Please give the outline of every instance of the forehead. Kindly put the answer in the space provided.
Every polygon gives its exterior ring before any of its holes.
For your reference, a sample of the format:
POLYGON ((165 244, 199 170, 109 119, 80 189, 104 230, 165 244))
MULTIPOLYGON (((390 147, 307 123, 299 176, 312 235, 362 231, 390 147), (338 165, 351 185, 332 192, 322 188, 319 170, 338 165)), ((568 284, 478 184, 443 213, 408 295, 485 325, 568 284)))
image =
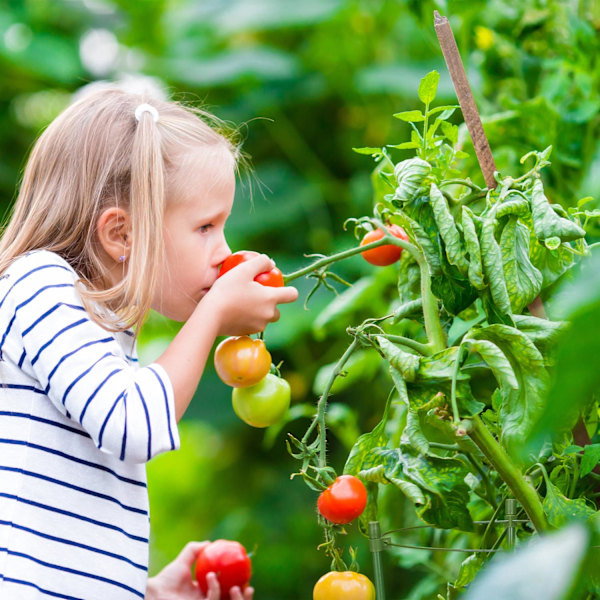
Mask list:
POLYGON ((207 199, 223 195, 229 195, 235 180, 235 161, 229 149, 225 146, 220 144, 207 148, 194 149, 180 154, 174 161, 167 175, 166 187, 167 201, 167 207, 192 201, 197 204, 203 197, 207 199))

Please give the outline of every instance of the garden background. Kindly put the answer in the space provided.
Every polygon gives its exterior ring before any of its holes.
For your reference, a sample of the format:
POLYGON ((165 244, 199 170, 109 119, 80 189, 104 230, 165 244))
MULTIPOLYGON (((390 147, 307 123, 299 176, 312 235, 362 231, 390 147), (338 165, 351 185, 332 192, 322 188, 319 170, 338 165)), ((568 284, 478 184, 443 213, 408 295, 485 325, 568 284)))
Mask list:
MULTIPOLYGON (((371 159, 353 152, 352 147, 394 145, 409 138, 409 125, 393 118, 391 114, 416 108, 419 79, 434 68, 441 76, 436 103, 453 104, 456 100, 433 27, 433 10, 449 17, 498 168, 505 173, 519 172, 519 157, 531 150, 554 146, 545 186, 552 201, 568 207, 584 196, 600 197, 600 134, 600 0, 487 0, 302 0, 2 0, 0 6, 0 203, 7 214, 32 141, 84 85, 106 80, 204 106, 241 128, 253 170, 241 176, 227 234, 231 249, 251 249, 270 254, 285 273, 309 263, 306 254, 329 254, 357 243, 342 226, 345 219, 372 212, 371 159)), ((256 600, 308 598, 316 579, 330 568, 328 560, 317 548, 322 536, 315 517, 316 493, 289 475, 296 467, 285 448, 285 431, 301 431, 306 424, 301 418, 280 430, 259 431, 244 424, 232 412, 229 388, 219 381, 210 362, 193 402, 181 425, 182 450, 156 459, 148 466, 152 518, 151 573, 167 563, 189 539, 235 538, 254 551, 256 600)), ((337 358, 344 349, 344 312, 330 305, 332 293, 321 290, 303 307, 311 283, 297 280, 301 298, 294 306, 283 306, 281 321, 268 327, 264 340, 292 387, 293 404, 299 414, 317 398, 319 368, 337 358)), ((330 462, 340 467, 358 432, 370 430, 378 420, 390 386, 378 370, 379 362, 366 359, 350 372, 330 411, 330 462)), ((447 575, 416 551, 397 554, 402 567, 386 568, 386 583, 394 598, 427 599, 447 575)), ((177 325, 151 314, 141 336, 139 350, 144 363, 158 356, 177 330, 177 325)), ((337 272, 351 282, 373 269, 358 258, 345 261, 337 272)), ((348 541, 358 546, 362 572, 371 573, 367 541, 351 529, 348 541)), ((363 297, 361 301, 373 313, 384 299, 363 297)), ((473 180, 484 184, 472 157, 473 180)), ((412 155, 402 150, 391 150, 396 159, 412 155)), ((463 127, 464 149, 470 151, 463 127)))

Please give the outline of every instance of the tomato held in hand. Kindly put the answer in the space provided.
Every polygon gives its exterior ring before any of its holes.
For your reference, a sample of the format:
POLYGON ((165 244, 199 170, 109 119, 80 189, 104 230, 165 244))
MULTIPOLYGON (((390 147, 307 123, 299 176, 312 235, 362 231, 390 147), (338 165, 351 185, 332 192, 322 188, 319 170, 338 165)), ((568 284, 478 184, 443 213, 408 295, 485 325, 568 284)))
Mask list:
POLYGON ((238 586, 243 591, 247 586, 251 577, 251 562, 244 547, 239 542, 220 539, 206 545, 198 555, 195 567, 195 575, 202 593, 206 595, 208 590, 206 575, 210 572, 214 572, 217 576, 221 591, 220 600, 229 600, 231 587, 238 586))
MULTIPOLYGON (((228 256, 221 265, 218 276, 219 278, 228 271, 242 263, 247 261, 259 255, 257 252, 251 251, 240 251, 228 256)), ((284 282, 282 272, 276 267, 269 271, 261 273, 254 278, 254 280, 263 285, 273 287, 284 287, 284 282)))
POLYGON ((271 356, 262 340, 252 338, 248 336, 238 336, 225 339, 217 346, 214 356, 214 362, 217 373, 224 383, 236 388, 241 387, 253 386, 263 379, 269 371, 271 366, 271 356))
POLYGON ((340 524, 345 524, 350 522, 362 514, 367 502, 367 492, 365 487, 361 480, 354 476, 350 475, 343 475, 338 477, 330 486, 319 495, 317 506, 319 513, 325 518, 333 523, 340 524))
POLYGON ((289 384, 283 379, 273 374, 269 374, 255 386, 234 389, 232 393, 232 402, 235 413, 246 423, 257 428, 267 427, 281 421, 289 407, 291 394, 289 384))
MULTIPOLYGON (((362 252, 361 254, 365 260, 371 264, 378 266, 388 266, 400 259, 403 249, 402 247, 391 244, 387 244, 362 252)), ((384 233, 381 229, 377 229, 366 234, 359 245, 362 246, 383 239, 384 233)), ((409 239, 405 231, 400 227, 396 225, 390 225, 387 229, 391 234, 400 239, 408 241, 409 239)))
POLYGON ((331 571, 320 578, 315 585, 313 591, 313 600, 375 600, 376 594, 373 583, 364 575, 351 571, 347 571, 341 572, 331 571))

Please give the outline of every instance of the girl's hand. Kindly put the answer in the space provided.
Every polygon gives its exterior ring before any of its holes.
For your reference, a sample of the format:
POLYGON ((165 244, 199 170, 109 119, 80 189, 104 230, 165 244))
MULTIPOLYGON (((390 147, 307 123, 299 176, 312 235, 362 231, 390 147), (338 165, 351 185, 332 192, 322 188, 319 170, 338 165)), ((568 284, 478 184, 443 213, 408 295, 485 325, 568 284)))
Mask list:
POLYGON ((264 330, 268 323, 278 321, 280 314, 276 304, 294 302, 298 296, 298 291, 293 287, 272 287, 261 285, 253 280, 257 275, 275 267, 273 262, 267 255, 260 255, 235 267, 216 280, 211 289, 202 300, 199 305, 210 305, 210 311, 215 317, 219 324, 219 335, 242 335, 254 333, 264 330))
MULTIPOLYGON (((205 597, 202 593, 198 584, 192 577, 192 567, 200 550, 209 542, 190 542, 183 549, 173 562, 168 565, 154 577, 149 579, 145 596, 145 600, 220 600, 220 588, 216 575, 212 573, 207 574, 208 592, 205 597)), ((233 587, 230 592, 230 600, 252 600, 254 591, 252 587, 247 587, 242 594, 238 587, 233 587)))

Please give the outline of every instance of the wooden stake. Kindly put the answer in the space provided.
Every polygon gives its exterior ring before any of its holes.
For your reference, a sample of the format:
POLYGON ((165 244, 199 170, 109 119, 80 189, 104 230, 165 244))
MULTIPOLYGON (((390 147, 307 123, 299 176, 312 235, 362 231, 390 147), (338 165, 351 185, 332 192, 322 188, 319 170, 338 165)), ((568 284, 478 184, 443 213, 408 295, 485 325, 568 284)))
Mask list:
POLYGON ((467 127, 472 139, 474 147, 487 187, 491 189, 496 187, 497 183, 494 177, 496 166, 481 121, 453 33, 447 17, 441 17, 438 11, 434 11, 434 25, 439 41, 467 127))

